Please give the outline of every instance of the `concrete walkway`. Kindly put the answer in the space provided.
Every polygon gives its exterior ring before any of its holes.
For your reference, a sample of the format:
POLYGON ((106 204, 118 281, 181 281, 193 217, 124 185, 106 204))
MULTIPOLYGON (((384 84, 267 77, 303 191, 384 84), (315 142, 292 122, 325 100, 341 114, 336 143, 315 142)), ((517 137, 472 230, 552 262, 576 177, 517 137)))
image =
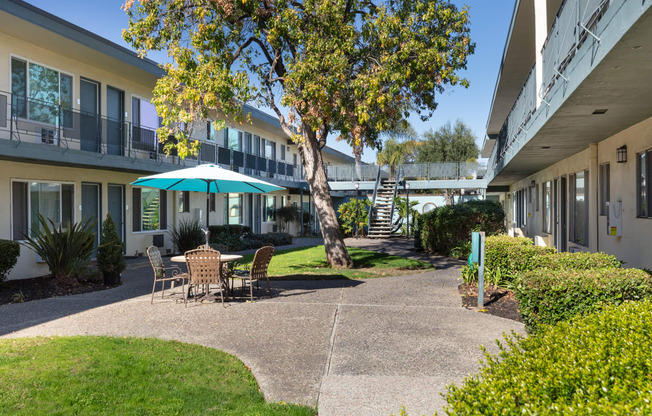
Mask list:
MULTIPOLYGON (((272 282, 275 297, 262 299, 252 303, 235 302, 224 308, 219 304, 190 303, 186 309, 172 297, 161 299, 160 292, 150 306, 151 276, 149 269, 132 269, 123 274, 124 285, 115 289, 92 293, 11 305, 0 306, 0 337, 85 334, 150 337, 172 339, 209 346, 237 355, 253 372, 268 400, 318 405, 320 415, 387 415, 398 412, 403 404, 411 415, 432 414, 444 404, 440 394, 448 383, 462 381, 465 375, 475 372, 482 356, 478 346, 483 344, 495 352, 494 339, 511 330, 524 331, 519 323, 463 309, 457 289, 459 271, 455 265, 444 262, 439 270, 405 276, 363 280, 272 282)), ((399 242, 391 240, 394 250, 399 250, 399 242)))

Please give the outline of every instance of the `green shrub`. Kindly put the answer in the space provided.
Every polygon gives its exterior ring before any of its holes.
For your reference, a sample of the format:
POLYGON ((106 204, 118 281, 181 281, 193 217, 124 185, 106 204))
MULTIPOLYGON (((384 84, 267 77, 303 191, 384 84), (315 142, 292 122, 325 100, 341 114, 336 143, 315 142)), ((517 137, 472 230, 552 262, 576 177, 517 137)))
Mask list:
POLYGON ((11 270, 16 264, 18 258, 20 254, 20 245, 17 241, 4 240, 0 239, 0 284, 4 281, 11 270))
POLYGON ((250 234, 240 235, 222 233, 216 236, 212 236, 210 240, 211 244, 222 244, 228 246, 230 251, 237 251, 255 249, 268 245, 279 246, 288 245, 292 244, 292 235, 285 233, 250 234))
POLYGON ((557 253, 545 255, 540 255, 533 258, 532 269, 542 268, 555 269, 581 269, 612 268, 620 268, 623 263, 614 256, 604 253, 590 253, 578 252, 576 253, 557 253))
POLYGON ((519 276, 515 290, 515 296, 518 301, 523 320, 529 330, 535 331, 545 324, 554 324, 558 322, 567 320, 576 315, 588 313, 600 308, 607 304, 619 304, 628 300, 639 300, 652 298, 652 277, 642 270, 631 269, 602 268, 604 269, 560 269, 556 270, 546 269, 537 269, 523 273, 519 276))
POLYGON ((505 231, 504 226, 505 214, 499 202, 492 201, 476 200, 453 205, 439 207, 419 217, 418 222, 418 240, 420 244, 420 248, 426 251, 445 255, 449 255, 453 249, 458 248, 454 253, 462 257, 469 254, 467 242, 470 240, 472 231, 485 231, 487 236, 499 234, 505 231))
POLYGON ((289 223, 295 222, 299 220, 299 211, 297 207, 290 205, 285 206, 281 207, 276 210, 276 218, 279 224, 279 228, 281 232, 285 232, 289 223))
POLYGON ((88 264, 93 251, 96 221, 95 219, 89 219, 84 222, 68 226, 64 229, 61 225, 57 225, 51 220, 39 215, 39 229, 34 237, 27 237, 26 245, 40 256, 49 267, 50 272, 57 281, 64 285, 76 284, 75 276, 88 264))
POLYGON ((170 231, 171 238, 174 245, 180 253, 184 253, 189 250, 192 250, 205 243, 205 234, 201 226, 197 220, 191 219, 186 219, 179 221, 178 225, 172 227, 170 231))
POLYGON ((357 228, 359 235, 364 235, 368 220, 369 209, 371 205, 371 201, 366 198, 364 199, 358 199, 357 208, 355 199, 339 205, 337 210, 339 223, 344 236, 354 236, 357 225, 357 228))
POLYGON ((239 225, 213 225, 208 227, 210 232, 211 242, 213 242, 213 236, 217 236, 221 234, 231 234, 239 236, 245 234, 251 233, 251 228, 247 226, 239 225))
POLYGON ((114 285, 120 283, 120 274, 126 267, 123 254, 124 248, 124 244, 118 236, 116 226, 112 219, 110 214, 106 214, 108 215, 103 223, 101 239, 96 258, 98 266, 103 276, 105 284, 114 285))
POLYGON ((652 303, 646 302, 628 302, 618 307, 610 304, 602 312, 574 318, 569 322, 563 322, 543 333, 525 338, 513 337, 500 344, 501 352, 498 357, 486 354, 487 359, 478 375, 468 377, 462 386, 448 385, 446 415, 567 415, 574 414, 589 415, 635 415, 652 414, 652 325, 652 303))

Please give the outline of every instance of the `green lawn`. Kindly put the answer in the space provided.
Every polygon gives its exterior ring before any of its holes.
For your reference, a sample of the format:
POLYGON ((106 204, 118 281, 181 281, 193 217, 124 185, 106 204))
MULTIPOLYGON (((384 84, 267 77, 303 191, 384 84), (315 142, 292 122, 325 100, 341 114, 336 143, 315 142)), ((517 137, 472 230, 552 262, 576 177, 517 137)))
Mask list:
MULTIPOLYGON (((342 270, 328 268, 323 244, 319 246, 276 251, 271 261, 268 272, 270 276, 281 278, 341 278, 358 279, 414 273, 414 270, 425 270, 435 268, 431 264, 415 260, 380 253, 358 248, 347 248, 354 263, 354 268, 342 270)), ((252 262, 253 254, 244 256, 243 262, 252 262)))
POLYGON ((316 415, 315 408, 279 403, 266 403, 252 374, 239 359, 223 352, 202 346, 152 339, 96 337, 0 339, 0 414, 24 415, 75 414, 106 415, 194 415, 203 414, 230 415, 316 415))

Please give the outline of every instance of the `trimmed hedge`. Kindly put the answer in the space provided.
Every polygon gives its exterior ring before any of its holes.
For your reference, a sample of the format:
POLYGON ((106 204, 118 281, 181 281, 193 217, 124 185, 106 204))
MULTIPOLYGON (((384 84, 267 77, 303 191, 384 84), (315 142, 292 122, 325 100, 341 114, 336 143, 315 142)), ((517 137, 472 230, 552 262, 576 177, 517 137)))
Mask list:
POLYGON ((252 249, 256 249, 267 245, 280 246, 288 245, 292 244, 292 235, 285 233, 249 234, 242 235, 222 233, 217 235, 211 235, 210 240, 210 244, 222 244, 228 246, 230 252, 252 249))
POLYGON ((581 270, 601 268, 620 268, 623 263, 614 256, 604 253, 585 253, 583 252, 569 253, 564 252, 545 255, 540 255, 534 258, 532 262, 532 269, 542 268, 555 269, 576 269, 581 270))
MULTIPOLYGON (((217 236, 221 234, 229 234, 241 236, 240 235, 251 233, 251 228, 247 226, 237 225, 213 225, 209 226, 210 236, 217 236)), ((211 242, 214 240, 211 237, 211 242)))
POLYGON ((0 284, 4 281, 9 273, 17 263, 17 260, 20 254, 20 245, 17 241, 3 240, 0 239, 0 284))
POLYGON ((467 378, 461 387, 448 385, 446 415, 558 415, 562 414, 629 415, 652 414, 652 322, 652 302, 645 301, 606 306, 602 313, 579 316, 568 322, 563 322, 541 334, 524 338, 507 339, 501 346, 500 357, 488 355, 479 374, 467 378))
POLYGON ((515 296, 519 303, 522 318, 529 331, 537 331, 544 325, 551 325, 561 321, 565 321, 576 315, 588 313, 601 308, 606 304, 619 304, 625 301, 634 300, 652 299, 652 276, 641 270, 634 269, 604 268, 602 269, 560 269, 556 270, 546 269, 531 270, 520 275, 515 290, 515 296))
POLYGON ((415 240, 415 245, 426 251, 448 256, 452 254, 456 257, 463 258, 469 255, 471 232, 476 231, 485 231, 486 235, 496 235, 505 232, 504 223, 505 215, 501 205, 496 201, 475 200, 458 204, 439 207, 419 217, 418 224, 418 236, 415 240))
POLYGON ((487 237, 485 241, 485 268, 493 270, 500 268, 502 275, 509 275, 513 276, 522 271, 530 270, 535 267, 533 262, 536 256, 545 255, 551 255, 557 252, 554 248, 548 247, 535 246, 530 238, 515 238, 504 235, 487 237))

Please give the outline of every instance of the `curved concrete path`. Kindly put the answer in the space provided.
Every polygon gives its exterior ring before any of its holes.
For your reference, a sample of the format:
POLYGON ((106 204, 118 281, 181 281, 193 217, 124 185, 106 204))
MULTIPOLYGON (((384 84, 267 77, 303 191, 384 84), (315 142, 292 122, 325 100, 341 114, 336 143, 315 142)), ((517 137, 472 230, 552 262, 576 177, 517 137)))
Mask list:
POLYGON ((253 372, 268 400, 318 405, 320 415, 387 415, 398 412, 403 404, 410 414, 431 414, 445 403, 440 396, 448 383, 462 381, 464 376, 477 371, 481 344, 495 352, 494 340, 505 331, 524 331, 519 323, 463 309, 457 290, 459 272, 456 266, 445 269, 407 276, 362 280, 271 282, 276 297, 249 303, 233 303, 224 309, 220 304, 189 304, 187 308, 170 297, 163 299, 158 296, 150 306, 151 272, 147 269, 133 269, 123 274, 124 284, 119 288, 98 292, 11 305, 0 306, 0 337, 83 334, 152 337, 201 344, 236 354, 253 372))

